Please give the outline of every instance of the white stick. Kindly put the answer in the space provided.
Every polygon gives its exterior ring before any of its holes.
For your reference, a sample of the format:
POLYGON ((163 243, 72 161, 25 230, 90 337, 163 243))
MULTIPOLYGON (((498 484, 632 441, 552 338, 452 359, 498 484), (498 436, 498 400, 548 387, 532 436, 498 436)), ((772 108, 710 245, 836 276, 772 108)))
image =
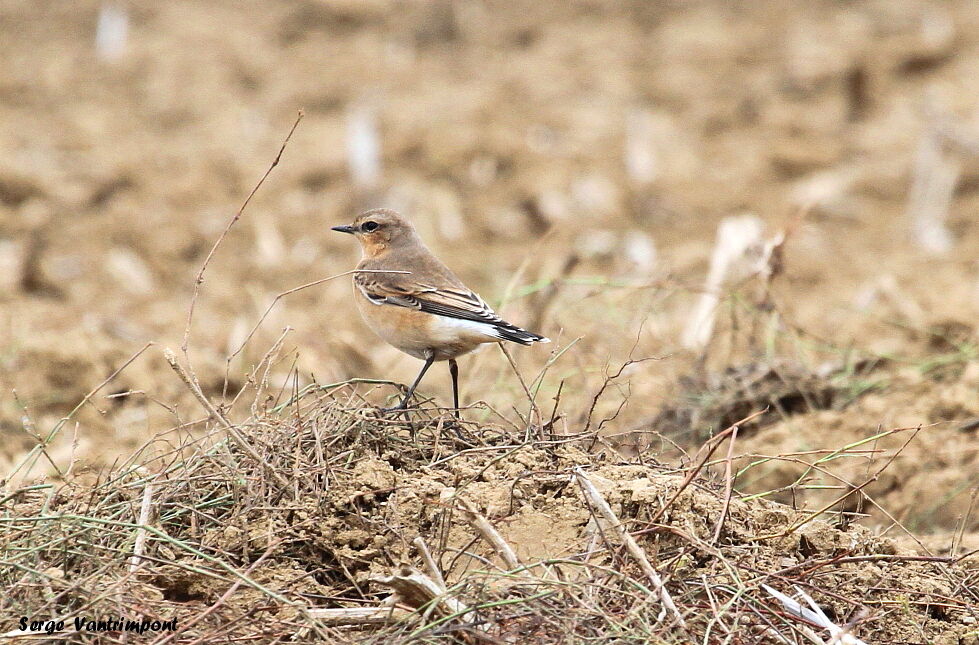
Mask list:
POLYGON ((746 259, 749 251, 753 248, 760 248, 762 241, 762 224, 760 219, 754 216, 745 216, 724 218, 718 227, 714 252, 712 256, 704 291, 684 331, 682 342, 687 349, 700 349, 706 346, 712 336, 717 306, 720 301, 721 289, 734 269, 746 259))
POLYGON ((131 293, 139 295, 153 292, 155 288, 155 282, 152 271, 138 254, 130 248, 122 247, 116 247, 109 250, 106 256, 105 263, 109 272, 118 282, 122 287, 131 293))
POLYGON ((412 613, 406 610, 392 606, 383 606, 381 607, 337 608, 333 609, 319 608, 312 608, 308 610, 310 616, 320 621, 327 626, 364 625, 382 625, 396 622, 412 613))
POLYGON ((276 219, 264 213, 260 213, 252 220, 255 239, 255 257, 259 266, 267 267, 280 265, 287 254, 286 245, 276 219))
POLYGON ((443 594, 447 590, 447 586, 443 576, 436 562, 423 538, 419 536, 413 540, 413 543, 419 551, 421 555, 429 574, 436 583, 440 586, 443 594))
POLYGON ((800 589, 796 588, 797 593, 809 604, 809 608, 805 607, 798 601, 768 586, 763 584, 762 588, 782 603, 785 610, 791 614, 829 631, 831 638, 830 643, 840 643, 844 645, 868 645, 865 642, 847 633, 849 631, 838 626, 830 620, 812 598, 800 589))
POLYGON ((145 546, 147 531, 145 527, 149 524, 150 518, 154 484, 154 480, 148 480, 144 486, 144 491, 138 521, 139 527, 137 531, 132 555, 129 561, 129 570, 131 574, 138 569, 145 546))
POLYGON ((515 552, 484 516, 477 512, 473 506, 466 499, 458 498, 462 511, 466 518, 477 530, 480 534, 493 548, 509 569, 516 569, 522 566, 515 552))
POLYGON ((349 107, 347 113, 347 135, 346 139, 348 166, 353 183, 358 186, 369 188, 377 185, 381 177, 381 149, 380 136, 374 107, 371 101, 365 98, 354 102, 349 107))
POLYGON ((941 255, 948 253, 953 245, 953 238, 945 225, 952 198, 961 170, 961 164, 957 161, 947 158, 943 151, 942 138, 934 128, 930 128, 923 134, 916 154, 913 179, 908 202, 908 213, 911 219, 911 233, 916 243, 927 253, 941 255))
POLYGON ((637 185, 644 186, 654 181, 659 174, 659 162, 654 145, 652 121, 651 115, 647 111, 638 109, 629 113, 626 120, 626 129, 624 159, 627 174, 630 180, 637 185))
POLYGON ((96 30, 95 40, 96 52, 101 59, 107 61, 115 61, 121 58, 125 51, 128 35, 129 19, 125 9, 111 2, 104 2, 100 8, 96 30))

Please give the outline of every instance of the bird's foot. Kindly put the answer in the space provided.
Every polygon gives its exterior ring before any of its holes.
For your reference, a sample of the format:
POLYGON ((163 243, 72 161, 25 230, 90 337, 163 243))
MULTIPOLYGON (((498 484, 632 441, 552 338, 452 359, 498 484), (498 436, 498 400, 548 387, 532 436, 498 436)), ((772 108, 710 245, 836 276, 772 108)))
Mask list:
POLYGON ((420 409, 420 407, 416 405, 409 405, 411 397, 410 395, 404 398, 396 405, 392 407, 384 407, 378 408, 379 412, 383 415, 393 414, 397 415, 402 414, 406 415, 408 411, 415 409, 420 409))

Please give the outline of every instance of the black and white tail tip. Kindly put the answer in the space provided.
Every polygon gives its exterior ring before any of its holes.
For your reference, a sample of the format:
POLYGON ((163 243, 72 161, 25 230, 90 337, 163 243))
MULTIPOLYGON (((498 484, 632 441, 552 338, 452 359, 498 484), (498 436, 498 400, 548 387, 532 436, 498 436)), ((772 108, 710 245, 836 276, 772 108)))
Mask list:
POLYGON ((550 339, 528 331, 507 323, 494 325, 494 328, 498 336, 502 339, 518 343, 524 345, 530 345, 534 343, 549 343, 550 339))

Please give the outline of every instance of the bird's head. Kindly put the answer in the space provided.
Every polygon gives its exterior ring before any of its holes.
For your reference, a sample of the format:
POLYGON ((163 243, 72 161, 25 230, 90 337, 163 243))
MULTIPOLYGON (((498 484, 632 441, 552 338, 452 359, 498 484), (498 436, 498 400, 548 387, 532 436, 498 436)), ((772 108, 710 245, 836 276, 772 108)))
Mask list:
POLYGON ((395 211, 387 209, 375 209, 363 213, 357 216, 351 225, 335 226, 332 230, 354 235, 361 244, 366 257, 375 257, 393 248, 419 243, 418 236, 410 222, 395 211))

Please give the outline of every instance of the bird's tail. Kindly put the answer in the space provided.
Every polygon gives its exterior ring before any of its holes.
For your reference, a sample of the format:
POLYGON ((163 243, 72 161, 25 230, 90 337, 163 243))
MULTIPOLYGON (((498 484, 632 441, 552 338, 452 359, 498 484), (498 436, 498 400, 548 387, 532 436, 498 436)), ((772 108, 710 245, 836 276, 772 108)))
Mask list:
POLYGON ((524 345, 530 345, 534 343, 549 343, 550 339, 528 331, 507 323, 502 325, 496 325, 495 328, 500 338, 524 345))

